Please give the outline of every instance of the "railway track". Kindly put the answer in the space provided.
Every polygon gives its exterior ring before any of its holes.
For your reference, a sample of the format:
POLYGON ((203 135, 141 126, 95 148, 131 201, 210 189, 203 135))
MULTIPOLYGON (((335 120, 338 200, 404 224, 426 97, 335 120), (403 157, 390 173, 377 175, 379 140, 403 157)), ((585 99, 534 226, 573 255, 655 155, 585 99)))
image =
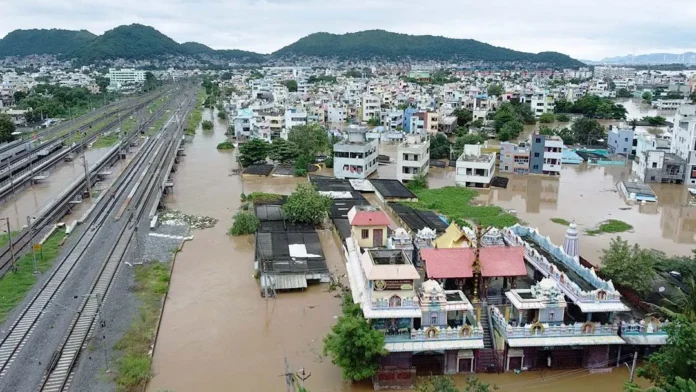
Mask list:
MULTIPOLYGON (((44 214, 38 215, 32 225, 31 234, 28 228, 19 232, 12 239, 12 248, 11 250, 9 244, 0 249, 0 278, 10 269, 12 260, 12 252, 17 256, 25 250, 29 244, 32 234, 35 235, 49 225, 56 219, 60 218, 60 215, 65 212, 65 206, 73 199, 80 194, 85 185, 86 179, 75 185, 74 189, 67 191, 58 197, 52 208, 47 209, 44 214)), ((160 117, 165 114, 167 106, 165 105, 138 128, 133 130, 124 140, 123 143, 127 143, 140 132, 140 130, 145 129, 154 123, 160 117)), ((91 171, 91 175, 94 176, 106 167, 115 158, 118 151, 113 151, 107 157, 103 158, 100 164, 94 167, 91 171)))
MULTIPOLYGON (((73 367, 98 315, 101 303, 107 294, 133 233, 133 223, 140 219, 150 193, 153 184, 162 174, 155 175, 157 170, 161 170, 166 157, 179 146, 175 142, 183 129, 183 124, 178 124, 174 132, 160 131, 156 136, 149 138, 114 185, 116 194, 116 198, 103 198, 97 206, 95 215, 64 258, 58 264, 41 288, 21 312, 0 343, 0 380, 5 375, 16 357, 33 332, 41 315, 54 297, 95 239, 110 224, 117 225, 119 234, 117 239, 110 249, 108 258, 98 266, 99 273, 89 292, 84 298, 67 334, 59 348, 55 352, 43 378, 40 389, 47 391, 59 391, 68 387, 73 367), (128 196, 135 189, 136 210, 126 214, 128 218, 121 221, 109 219, 120 204, 119 200, 124 196, 128 196), (143 178, 147 181, 145 189, 139 187, 143 178)), ((187 97, 180 106, 190 106, 191 98, 187 97)))

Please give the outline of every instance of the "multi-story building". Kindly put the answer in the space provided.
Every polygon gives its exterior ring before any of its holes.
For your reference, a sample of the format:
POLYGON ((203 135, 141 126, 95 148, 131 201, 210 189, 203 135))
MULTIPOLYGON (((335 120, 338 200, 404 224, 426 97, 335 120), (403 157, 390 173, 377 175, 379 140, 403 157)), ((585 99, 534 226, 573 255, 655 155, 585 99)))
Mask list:
POLYGON ((379 119, 380 111, 380 99, 374 95, 368 94, 362 96, 361 101, 362 117, 362 121, 366 122, 373 118, 379 119))
POLYGON ((533 93, 529 99, 529 103, 532 111, 536 117, 538 117, 545 113, 554 113, 555 104, 554 95, 549 93, 545 91, 533 93))
POLYGON ((696 105, 684 105, 677 109, 673 121, 673 138, 671 146, 671 152, 676 154, 687 162, 685 181, 689 184, 696 184, 696 105))
POLYGON ((145 79, 145 71, 141 70, 129 69, 122 69, 118 70, 110 67, 109 71, 108 76, 110 83, 109 88, 114 89, 119 89, 125 85, 134 84, 144 83, 145 79))
POLYGON ((631 128, 620 128, 618 127, 614 128, 610 126, 610 128, 608 135, 608 149, 611 154, 635 155, 634 140, 634 130, 631 128))
POLYGON ((404 114, 402 111, 382 111, 381 114, 380 124, 386 128, 393 131, 403 130, 404 114))
POLYGON ((530 137, 530 167, 529 172, 533 174, 560 175, 562 162, 563 140, 557 136, 547 136, 534 133, 530 137))
POLYGON ((326 111, 327 117, 327 124, 346 124, 348 117, 348 112, 345 106, 329 106, 326 111))
POLYGON ((686 99, 658 99, 651 102, 651 106, 659 110, 676 110, 680 107, 690 102, 686 99))
POLYGON ((530 149, 528 144, 524 142, 518 144, 507 142, 503 142, 501 145, 499 170, 500 172, 520 174, 529 174, 530 160, 530 149))
POLYGON ((637 144, 636 156, 637 164, 632 165, 632 171, 634 175, 644 182, 669 183, 682 184, 685 178, 687 162, 679 156, 673 153, 669 152, 669 149, 657 149, 651 146, 655 146, 656 139, 650 135, 641 135, 637 144))
POLYGON ((233 121, 235 133, 235 138, 242 140, 251 136, 251 132, 255 125, 255 119, 253 111, 250 109, 239 109, 233 121))
POLYGON ((366 136, 368 129, 364 128, 350 127, 346 131, 346 139, 334 144, 334 176, 341 179, 350 178, 357 178, 364 179, 368 177, 377 170, 377 140, 367 141, 366 136))
POLYGON ((496 155, 493 153, 489 154, 481 153, 482 145, 465 145, 462 153, 456 162, 456 166, 455 181, 456 185, 477 188, 488 188, 494 174, 495 170, 496 155))
POLYGON ((285 122, 285 130, 288 131, 294 127, 300 125, 306 125, 308 116, 306 110, 299 108, 287 108, 284 114, 285 122))
POLYGON ((422 134, 414 133, 406 136, 406 140, 397 147, 397 180, 404 182, 412 179, 417 175, 427 175, 429 170, 430 150, 430 144, 428 136, 422 134))
POLYGON ((636 68, 622 67, 615 67, 599 66, 594 67, 594 75, 593 75, 595 79, 600 79, 611 78, 609 79, 620 78, 626 79, 629 78, 635 78, 636 72, 636 68))

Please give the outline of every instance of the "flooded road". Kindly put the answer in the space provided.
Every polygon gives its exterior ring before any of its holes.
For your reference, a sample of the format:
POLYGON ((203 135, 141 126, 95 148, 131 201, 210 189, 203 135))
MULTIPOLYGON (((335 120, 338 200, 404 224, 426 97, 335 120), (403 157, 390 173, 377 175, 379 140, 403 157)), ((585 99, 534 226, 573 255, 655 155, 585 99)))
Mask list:
MULTIPOLYGON (((241 192, 263 191, 289 194, 304 179, 284 178, 245 179, 243 185, 239 176, 230 175, 230 170, 236 167, 234 152, 219 152, 214 147, 224 139, 225 122, 216 121, 215 132, 204 133, 199 129, 198 133, 186 147, 186 154, 175 175, 174 193, 167 200, 168 207, 189 213, 212 216, 220 220, 214 228, 192 232, 194 240, 186 243, 182 251, 177 254, 153 361, 153 377, 147 391, 286 391, 283 377, 285 357, 293 371, 304 368, 313 375, 305 383, 310 392, 359 392, 372 390, 370 383, 349 384, 342 381, 340 370, 321 354, 324 338, 340 313, 340 301, 322 285, 311 286, 304 292, 283 293, 274 299, 263 299, 253 275, 254 242, 252 236, 230 237, 226 233, 239 206, 241 192)), ((619 391, 628 373, 620 368, 611 374, 590 375, 585 371, 491 375, 480 375, 483 380, 500 385, 502 391, 532 390, 545 392, 558 391, 619 391)), ((340 277, 344 274, 344 264, 336 242, 329 230, 319 232, 323 250, 330 270, 340 277)), ((206 112, 203 119, 211 119, 210 113, 206 112)), ((464 377, 457 377, 458 382, 464 383, 464 377)), ((380 172, 391 169, 380 166, 380 172)))
MULTIPOLYGON (((12 230, 19 229, 27 223, 27 216, 34 216, 63 192, 69 184, 84 175, 84 167, 80 156, 76 156, 75 160, 71 162, 62 162, 53 167, 49 172, 49 178, 39 183, 19 189, 7 198, 0 207, 0 218, 9 217, 12 230)), ((109 151, 111 147, 90 149, 86 150, 86 158, 88 166, 92 166, 109 151)), ((115 177, 114 173, 109 177, 115 177)))

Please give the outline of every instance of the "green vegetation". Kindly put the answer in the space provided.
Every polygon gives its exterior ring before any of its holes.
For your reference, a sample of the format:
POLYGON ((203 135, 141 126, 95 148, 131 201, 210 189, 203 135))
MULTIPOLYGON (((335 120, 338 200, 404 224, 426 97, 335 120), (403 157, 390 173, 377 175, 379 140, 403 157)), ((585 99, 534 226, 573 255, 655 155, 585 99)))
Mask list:
POLYGON ((323 354, 331 357, 332 363, 339 366, 342 371, 343 378, 347 380, 359 380, 368 379, 375 375, 379 366, 378 359, 388 353, 384 348, 385 340, 385 335, 372 327, 363 316, 360 306, 354 303, 350 293, 343 293, 342 300, 342 314, 332 329, 324 339, 323 354))
POLYGON ((323 75, 319 76, 311 75, 307 80, 307 82, 311 84, 318 83, 325 83, 332 84, 336 83, 336 77, 327 75, 323 75))
POLYGON ((253 192, 245 196, 243 193, 241 200, 244 202, 261 203, 265 203, 276 202, 282 199, 284 196, 280 194, 267 193, 261 192, 253 192))
POLYGON ((551 218, 550 220, 555 223, 566 226, 569 226, 571 222, 568 221, 562 218, 551 218))
MULTIPOLYGON (((0 280, 0 315, 0 324, 4 323, 12 309, 23 300, 26 294, 30 291, 37 280, 37 275, 33 275, 33 258, 31 252, 16 260, 16 271, 7 272, 0 280)), ((42 244, 42 250, 36 253, 38 272, 46 272, 52 265, 54 260, 57 256, 65 236, 65 229, 58 229, 42 244)))
POLYGON ((200 89, 198 99, 195 106, 188 116, 187 125, 184 131, 186 135, 190 136, 195 135, 197 126, 202 121, 203 102, 205 99, 205 89, 200 89))
POLYGON ((217 117, 222 120, 226 120, 228 116, 227 117, 227 112, 225 110, 221 110, 217 112, 217 117))
POLYGON ((101 148, 113 146, 115 144, 119 141, 119 135, 116 133, 110 133, 110 134, 102 136, 99 137, 92 145, 93 148, 101 148))
POLYGON ((240 211, 235 214, 234 219, 233 226, 229 229, 228 233, 234 236, 254 234, 258 229, 260 222, 254 213, 255 212, 244 211, 240 211))
POLYGON ((596 119, 581 118, 572 123, 569 136, 574 140, 570 141, 563 140, 567 144, 579 144, 594 145, 601 144, 600 140, 606 140, 606 134, 605 129, 596 119))
POLYGON ((559 122, 568 122, 570 121, 570 117, 566 114, 561 113, 556 115, 556 120, 559 122))
POLYGON ((473 118, 473 112, 467 109, 463 108, 456 108, 452 113, 453 116, 457 117, 457 126, 462 127, 463 127, 472 122, 473 118))
POLYGON ((523 123, 530 124, 536 124, 536 119, 528 105, 522 104, 515 104, 508 102, 503 102, 496 111, 493 118, 494 120, 494 124, 499 140, 506 141, 517 138, 523 129, 523 123))
POLYGON ((538 130, 535 132, 539 134, 539 135, 550 136, 556 135, 556 131, 548 126, 544 125, 541 125, 538 130))
POLYGON ((459 157, 463 152, 465 145, 472 145, 481 144, 485 142, 485 138, 478 133, 468 133, 457 137, 454 144, 452 148, 453 158, 459 157))
POLYGON ((567 101, 563 99, 555 102, 555 113, 569 113, 582 114, 586 117, 590 118, 607 119, 626 119, 627 111, 623 105, 617 104, 608 98, 604 98, 589 94, 582 97, 573 103, 567 101))
POLYGON ((450 148, 451 144, 445 135, 441 133, 439 133, 434 136, 436 137, 431 137, 430 142, 430 155, 431 159, 450 159, 450 148))
POLYGON ((17 129, 13 121, 9 115, 0 113, 0 142, 8 142, 14 140, 15 137, 11 134, 17 129))
POLYGON ((15 30, 6 35, 3 39, 0 39, 0 57, 13 56, 26 56, 34 54, 50 54, 54 55, 70 53, 95 39, 95 35, 85 30, 76 31, 56 29, 31 29, 29 30, 15 30))
POLYGON ((616 97, 619 98, 631 98, 632 96, 631 92, 630 92, 625 88, 621 88, 616 91, 616 97))
POLYGON ((289 92, 297 92, 298 88, 298 85, 296 80, 286 80, 281 83, 288 89, 289 92))
POLYGON ((219 143, 216 148, 216 149, 221 150, 229 150, 234 149, 234 145, 232 142, 228 141, 224 141, 224 142, 219 143))
MULTIPOLYGON (((9 243, 9 237, 7 233, 5 231, 4 233, 0 233, 0 247, 3 247, 9 243)), ((12 231, 12 236, 13 238, 20 232, 15 231, 12 231)))
POLYGON ((448 376, 431 376, 429 377, 420 379, 416 389, 417 392, 489 392, 498 388, 494 386, 492 387, 482 382, 475 376, 468 376, 465 388, 461 390, 457 388, 453 379, 448 376))
POLYGON ((612 238, 609 248, 603 250, 600 259, 602 263, 601 271, 603 276, 611 280, 616 284, 622 285, 630 288, 639 293, 644 294, 650 291, 653 279, 655 275, 654 266, 656 257, 655 252, 647 249, 642 249, 636 244, 632 247, 628 245, 627 241, 621 239, 621 237, 612 238))
POLYGON ((140 302, 140 306, 138 314, 125 334, 113 348, 121 352, 121 356, 116 360, 114 379, 119 390, 129 392, 140 391, 151 376, 151 359, 149 353, 157 325, 163 299, 168 291, 171 271, 168 263, 162 263, 155 261, 150 263, 133 267, 135 283, 133 289, 140 302))
POLYGON ((117 96, 113 94, 93 94, 85 87, 71 87, 49 84, 39 84, 31 89, 30 92, 17 103, 17 108, 29 111, 26 116, 29 123, 37 122, 45 118, 75 118, 88 112, 92 108, 99 107, 114 100, 117 96))
POLYGON ((544 124, 548 124, 552 123, 556 121, 556 116, 552 113, 544 113, 540 116, 539 121, 540 123, 544 124))
POLYGON ((647 122, 649 125, 654 126, 661 126, 666 125, 667 121, 668 120, 664 117, 660 116, 645 116, 639 121, 643 122, 647 122))
POLYGON ((675 386, 687 384, 696 380, 696 358, 694 354, 696 350, 696 321, 690 320, 683 316, 679 316, 669 324, 661 326, 668 333, 667 344, 661 347, 658 352, 651 354, 644 366, 638 369, 638 375, 647 378, 660 387, 668 391, 683 392, 690 392, 695 389, 688 389, 676 388, 675 386))
POLYGON ((299 148, 295 143, 291 141, 287 141, 281 138, 277 138, 272 141, 270 148, 269 154, 269 158, 277 162, 282 163, 287 163, 295 161, 300 154, 299 148))
POLYGON ((436 211, 444 215, 450 220, 462 219, 471 221, 483 226, 491 226, 499 228, 511 226, 519 222, 516 217, 507 213, 497 206, 479 206, 471 204, 472 200, 478 195, 478 192, 472 189, 461 187, 447 187, 436 189, 422 189, 413 191, 418 198, 418 202, 406 203, 402 203, 417 209, 436 211))
POLYGON ((202 129, 205 131, 209 131, 213 129, 214 127, 212 121, 208 120, 204 120, 201 125, 202 129))
POLYGON ((495 83, 497 84, 492 84, 488 86, 487 91, 488 95, 491 96, 501 96, 504 92, 503 87, 499 84, 495 83))
POLYGON ((426 175, 421 173, 415 176, 409 181, 408 181, 406 185, 408 189, 413 190, 425 189, 428 187, 426 175))
POLYGON ((238 158, 241 164, 245 167, 257 163, 265 162, 268 155, 268 151, 271 146, 262 139, 252 139, 240 145, 238 153, 238 158))
POLYGON ((333 146, 329 146, 329 139, 326 130, 319 124, 314 123, 306 125, 296 126, 291 129, 288 134, 288 141, 295 143, 299 150, 301 155, 307 155, 313 159, 318 153, 324 152, 333 146))
POLYGON ((680 273, 685 281, 692 279, 696 279, 696 250, 694 250, 692 256, 675 256, 667 257, 666 255, 662 255, 656 261, 655 268, 659 271, 665 272, 676 271, 680 273))
POLYGON ((286 219, 294 223, 310 223, 316 225, 321 224, 329 211, 332 203, 332 198, 320 194, 314 185, 310 184, 298 184, 295 191, 288 197, 286 203, 281 206, 286 219))
POLYGON ((380 121, 379 118, 375 117, 371 117, 373 118, 368 119, 367 124, 369 126, 375 127, 380 125, 380 121))
POLYGON ((581 63, 567 56, 556 52, 543 52, 538 54, 524 53, 490 45, 470 39, 455 39, 432 36, 417 36, 387 32, 383 30, 371 30, 340 35, 327 33, 315 33, 301 39, 273 53, 273 57, 304 56, 350 59, 356 60, 378 58, 394 59, 408 57, 414 60, 441 60, 464 59, 471 61, 477 60, 498 62, 515 61, 535 63, 545 63, 555 67, 567 68, 585 66, 581 63))
POLYGON ((145 80, 142 88, 144 92, 147 92, 152 91, 161 86, 163 83, 161 80, 157 79, 155 75, 152 72, 148 71, 145 74, 145 80))
POLYGON ((587 230, 587 234, 591 235, 595 235, 605 233, 618 233, 628 231, 633 229, 633 226, 619 220, 610 219, 600 224, 598 229, 591 230, 587 230))
POLYGON ((682 280, 685 284, 685 289, 675 290, 673 294, 663 300, 663 306, 660 307, 660 313, 664 314, 670 319, 674 320, 680 316, 684 317, 691 322, 696 322, 696 279, 692 276, 682 280))
POLYGON ((653 96, 651 92, 646 91, 646 92, 643 93, 641 97, 642 97, 643 101, 648 102, 646 103, 651 103, 653 98, 653 96))

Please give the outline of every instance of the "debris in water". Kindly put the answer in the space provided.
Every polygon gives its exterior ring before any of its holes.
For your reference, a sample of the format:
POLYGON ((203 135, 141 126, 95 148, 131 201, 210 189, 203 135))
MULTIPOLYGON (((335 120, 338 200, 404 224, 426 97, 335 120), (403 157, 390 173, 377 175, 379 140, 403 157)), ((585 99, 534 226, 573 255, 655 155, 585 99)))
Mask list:
POLYGON ((205 229, 214 227, 218 220, 214 218, 205 216, 197 216, 189 214, 186 214, 176 210, 166 210, 160 214, 160 223, 167 225, 187 225, 194 229, 205 229))

